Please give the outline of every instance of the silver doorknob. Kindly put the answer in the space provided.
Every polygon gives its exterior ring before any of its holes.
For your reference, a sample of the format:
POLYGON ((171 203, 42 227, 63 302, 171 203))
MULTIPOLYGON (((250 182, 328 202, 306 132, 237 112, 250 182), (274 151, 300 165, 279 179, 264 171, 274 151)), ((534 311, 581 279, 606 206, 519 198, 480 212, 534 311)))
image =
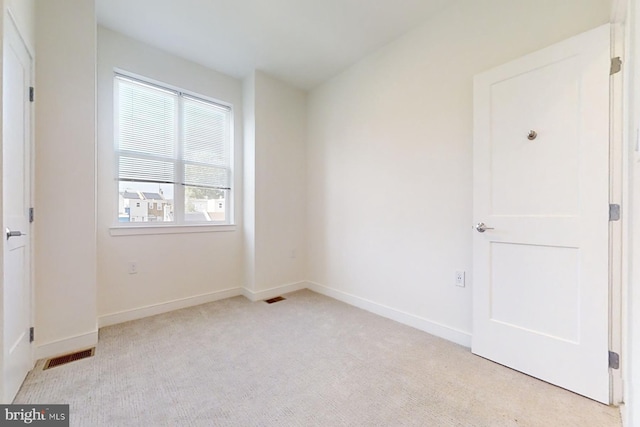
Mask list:
POLYGON ((21 232, 22 231, 12 231, 8 228, 6 228, 6 238, 8 241, 11 237, 15 237, 26 236, 26 234, 21 232))
POLYGON ((478 232, 483 233, 487 230, 491 230, 495 229, 491 227, 487 227, 484 223, 481 222, 476 225, 475 228, 478 232))

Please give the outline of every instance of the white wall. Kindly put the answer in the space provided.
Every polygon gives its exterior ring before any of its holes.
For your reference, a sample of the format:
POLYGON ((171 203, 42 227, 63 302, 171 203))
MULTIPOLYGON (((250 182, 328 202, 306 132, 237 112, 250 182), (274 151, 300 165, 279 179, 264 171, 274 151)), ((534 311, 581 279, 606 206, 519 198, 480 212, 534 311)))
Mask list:
POLYGON ((98 166, 98 311, 102 324, 111 323, 152 313, 146 309, 150 306, 158 307, 168 303, 170 308, 187 301, 186 305, 240 293, 242 283, 242 111, 242 85, 240 81, 146 45, 99 26, 98 33, 98 166), (232 104, 234 109, 235 157, 234 195, 237 229, 223 232, 205 232, 182 234, 112 236, 109 229, 117 222, 117 183, 115 179, 113 125, 113 68, 117 68, 232 104), (128 274, 128 264, 131 260, 138 262, 138 274, 128 274))
POLYGON ((256 231, 255 212, 256 178, 255 168, 256 156, 255 101, 256 94, 255 87, 255 71, 243 80, 243 109, 244 113, 243 122, 244 137, 243 146, 244 151, 243 156, 244 163, 243 167, 244 175, 244 179, 243 183, 244 189, 243 231, 244 277, 243 286, 250 292, 255 292, 255 286, 256 231))
POLYGON ((248 197, 245 209, 246 226, 245 281, 250 297, 259 298, 267 291, 276 287, 289 286, 288 290, 303 286, 307 271, 306 254, 306 106, 307 94, 273 78, 261 71, 256 71, 245 79, 244 85, 247 114, 245 118, 245 130, 247 134, 245 140, 245 185, 248 197))
POLYGON ((36 2, 36 47, 38 54, 36 64, 35 149, 35 267, 36 341, 40 357, 75 349, 97 341, 96 306, 96 236, 95 232, 96 200, 95 128, 96 124, 95 90, 96 26, 94 1, 90 0, 48 0, 36 2), (78 200, 83 200, 82 209, 78 209, 78 200))
POLYGON ((299 282, 307 279, 306 250, 306 148, 306 93, 271 77, 264 73, 257 71, 255 76, 256 178, 256 228, 257 232, 256 249, 256 290, 263 290, 278 286, 299 282))
POLYGON ((522 0, 462 0, 427 23, 361 61, 340 75, 312 91, 309 101, 308 199, 309 278, 319 285, 316 289, 367 307, 381 307, 423 328, 469 346, 471 332, 472 186, 472 77, 478 73, 608 21, 611 4, 609 0, 522 0), (454 286, 454 270, 466 270, 468 287, 464 288, 454 286))

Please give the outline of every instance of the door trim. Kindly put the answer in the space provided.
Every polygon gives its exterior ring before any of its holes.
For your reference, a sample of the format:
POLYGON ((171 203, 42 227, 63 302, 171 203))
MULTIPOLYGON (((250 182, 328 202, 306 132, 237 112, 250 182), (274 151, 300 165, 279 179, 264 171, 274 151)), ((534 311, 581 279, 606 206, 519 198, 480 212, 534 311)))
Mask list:
MULTIPOLYGON (((609 228, 609 350, 618 354, 621 358, 625 358, 623 343, 623 324, 625 316, 625 307, 626 296, 624 284, 628 281, 625 266, 627 262, 626 257, 627 249, 624 243, 624 237, 628 232, 628 222, 625 216, 625 203, 628 193, 628 181, 623 178, 629 175, 623 159, 628 158, 628 147, 625 143, 627 126, 624 113, 627 109, 624 90, 624 82, 627 78, 628 70, 624 60, 628 57, 625 40, 626 34, 626 27, 621 21, 621 14, 626 14, 626 10, 621 9, 614 4, 612 14, 611 37, 611 58, 620 57, 623 61, 622 71, 611 76, 610 81, 610 137, 609 141, 610 153, 610 203, 620 205, 622 209, 621 221, 610 221, 609 228)), ((610 404, 619 405, 624 402, 623 363, 619 369, 610 369, 610 404)))

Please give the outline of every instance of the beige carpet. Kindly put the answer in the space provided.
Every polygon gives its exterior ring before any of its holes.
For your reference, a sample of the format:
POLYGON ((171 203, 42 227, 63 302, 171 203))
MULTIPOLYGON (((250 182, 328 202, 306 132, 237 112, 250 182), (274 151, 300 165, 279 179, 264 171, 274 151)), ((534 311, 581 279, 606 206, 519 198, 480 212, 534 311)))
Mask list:
POLYGON ((70 403, 71 426, 542 426, 591 426, 604 427, 620 425, 619 410, 597 403, 472 355, 468 349, 309 291, 300 291, 286 296, 287 300, 270 305, 263 302, 251 303, 242 296, 102 329, 95 357, 44 371, 41 360, 27 379, 14 403, 70 403))

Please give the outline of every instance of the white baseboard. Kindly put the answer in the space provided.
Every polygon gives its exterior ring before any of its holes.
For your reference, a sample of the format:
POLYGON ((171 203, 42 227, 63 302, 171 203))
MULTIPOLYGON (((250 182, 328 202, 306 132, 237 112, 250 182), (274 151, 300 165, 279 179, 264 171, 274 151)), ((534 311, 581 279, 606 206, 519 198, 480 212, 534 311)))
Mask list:
POLYGON ((321 294, 357 307, 376 314, 415 328, 466 347, 471 347, 471 334, 438 323, 418 316, 395 309, 363 298, 312 282, 306 282, 308 289, 321 294))
POLYGON ((233 297, 243 295, 243 288, 234 288, 230 289, 195 296, 147 306, 143 307, 100 316, 98 319, 98 326, 99 328, 139 319, 180 309, 203 304, 219 300, 233 297))
POLYGON ((298 282, 284 285, 264 290, 254 292, 246 288, 242 288, 242 294, 248 299, 253 302, 259 301, 272 298, 284 294, 308 288, 310 282, 302 281, 298 282))
MULTIPOLYGON (((246 288, 234 288, 143 307, 101 316, 98 319, 98 327, 103 327, 138 319, 219 300, 242 295, 253 302, 267 299, 304 289, 309 289, 313 291, 423 331, 467 347, 471 347, 471 334, 424 318, 389 307, 363 298, 313 282, 301 281, 258 291, 253 291, 246 288)), ((84 341, 78 337, 44 345, 38 347, 38 358, 47 357, 94 345, 97 341, 97 332, 95 338, 84 341)))
POLYGON ((95 346, 98 341, 98 331, 96 331, 48 343, 39 345, 38 346, 35 351, 35 356, 36 360, 42 359, 69 353, 95 346))

